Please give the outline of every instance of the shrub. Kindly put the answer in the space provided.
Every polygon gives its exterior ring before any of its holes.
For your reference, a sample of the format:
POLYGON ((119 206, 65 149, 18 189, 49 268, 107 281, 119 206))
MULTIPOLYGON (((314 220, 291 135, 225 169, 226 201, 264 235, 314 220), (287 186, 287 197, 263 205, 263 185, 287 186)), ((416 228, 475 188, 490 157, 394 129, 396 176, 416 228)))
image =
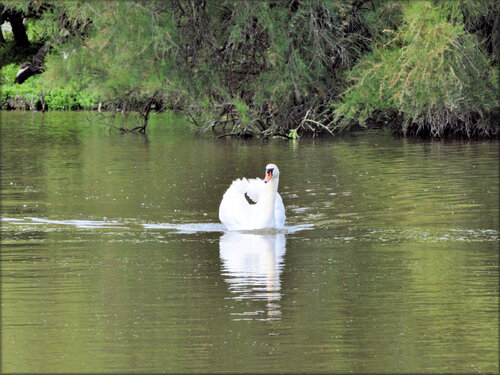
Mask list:
POLYGON ((1 77, 2 89, 0 93, 0 109, 9 109, 9 102, 13 100, 19 102, 19 97, 23 98, 34 106, 40 108, 43 96, 47 108, 58 110, 91 109, 95 107, 98 101, 97 95, 85 90, 80 90, 73 85, 68 85, 64 88, 58 88, 53 86, 49 86, 46 81, 48 78, 43 75, 32 76, 21 85, 13 83, 19 66, 16 63, 3 66, 1 70, 1 77))
POLYGON ((346 78, 353 84, 344 93, 341 102, 336 104, 335 113, 339 126, 347 126, 358 123, 365 127, 369 120, 376 119, 380 113, 398 113, 402 119, 401 124, 396 124, 400 133, 424 133, 439 137, 452 133, 456 133, 468 136, 479 135, 493 135, 498 133, 498 124, 493 117, 498 106, 497 77, 488 56, 474 35, 465 31, 460 17, 452 21, 450 8, 433 5, 428 2, 412 2, 405 6, 403 23, 390 41, 375 46, 372 52, 364 56, 346 78))

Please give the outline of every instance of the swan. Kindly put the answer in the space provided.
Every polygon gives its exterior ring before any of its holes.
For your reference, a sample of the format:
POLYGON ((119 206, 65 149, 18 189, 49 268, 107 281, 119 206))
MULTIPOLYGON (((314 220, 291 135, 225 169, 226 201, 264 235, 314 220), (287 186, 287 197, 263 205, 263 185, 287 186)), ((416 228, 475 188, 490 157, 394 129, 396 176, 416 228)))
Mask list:
POLYGON ((278 192, 279 176, 279 168, 274 164, 268 164, 266 168, 264 181, 259 178, 251 179, 242 178, 234 180, 223 196, 219 209, 219 219, 230 230, 252 230, 270 228, 283 228, 286 216, 282 199, 278 192))

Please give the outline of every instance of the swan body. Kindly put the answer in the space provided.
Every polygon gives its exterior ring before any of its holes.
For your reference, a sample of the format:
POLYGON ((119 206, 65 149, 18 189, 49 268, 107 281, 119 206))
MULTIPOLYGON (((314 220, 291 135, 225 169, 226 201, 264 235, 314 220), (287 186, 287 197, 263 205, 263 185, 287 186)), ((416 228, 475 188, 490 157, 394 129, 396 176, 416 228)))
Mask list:
POLYGON ((279 176, 279 170, 277 166, 269 163, 266 167, 266 176, 264 180, 259 178, 253 179, 240 178, 234 181, 227 190, 224 195, 219 208, 219 218, 224 225, 230 230, 251 230, 271 228, 283 228, 286 216, 282 199, 278 192, 279 176))

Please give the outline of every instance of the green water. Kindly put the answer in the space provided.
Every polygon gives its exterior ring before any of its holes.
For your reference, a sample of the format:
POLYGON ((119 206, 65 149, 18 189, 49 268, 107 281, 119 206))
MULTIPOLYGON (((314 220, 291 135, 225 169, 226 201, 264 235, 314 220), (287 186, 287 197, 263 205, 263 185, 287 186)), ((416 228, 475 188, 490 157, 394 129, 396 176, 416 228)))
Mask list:
POLYGON ((85 113, 1 113, 1 316, 1 370, 8 373, 103 372, 291 372, 296 373, 499 372, 498 335, 499 141, 419 141, 395 138, 384 132, 357 133, 327 140, 213 140, 210 135, 200 136, 183 126, 182 119, 166 114, 153 116, 147 137, 108 131, 94 116, 89 123, 85 113), (236 177, 263 177, 265 165, 271 161, 280 167, 280 190, 286 209, 288 230, 281 233, 227 233, 218 220, 218 205, 225 190, 236 177))

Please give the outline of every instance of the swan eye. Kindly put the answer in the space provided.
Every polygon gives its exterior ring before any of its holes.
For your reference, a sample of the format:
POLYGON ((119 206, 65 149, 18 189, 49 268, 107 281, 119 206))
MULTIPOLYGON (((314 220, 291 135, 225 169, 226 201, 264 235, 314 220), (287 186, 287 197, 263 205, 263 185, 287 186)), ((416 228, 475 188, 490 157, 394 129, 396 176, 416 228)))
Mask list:
POLYGON ((271 176, 273 174, 273 170, 275 169, 271 168, 269 169, 268 170, 267 168, 266 173, 271 173, 271 176))

